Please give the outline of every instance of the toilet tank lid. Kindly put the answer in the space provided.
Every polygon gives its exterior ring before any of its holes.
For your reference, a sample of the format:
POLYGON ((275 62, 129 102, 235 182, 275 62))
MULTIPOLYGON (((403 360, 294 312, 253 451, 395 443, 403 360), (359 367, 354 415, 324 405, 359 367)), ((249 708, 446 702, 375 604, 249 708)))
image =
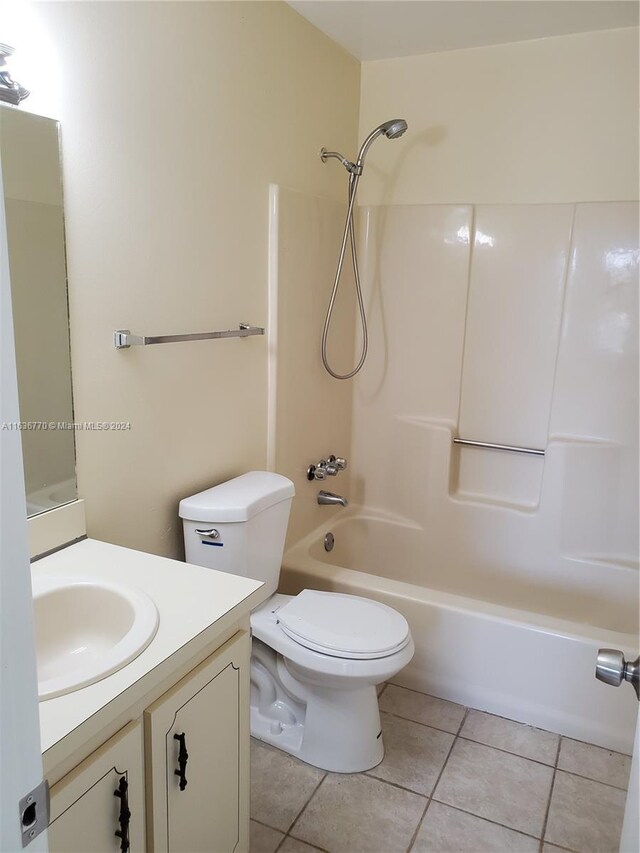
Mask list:
POLYGON ((257 471, 252 471, 181 500, 179 506, 179 516, 184 519, 197 522, 242 522, 275 504, 293 497, 295 493, 294 485, 290 480, 276 473, 257 471))

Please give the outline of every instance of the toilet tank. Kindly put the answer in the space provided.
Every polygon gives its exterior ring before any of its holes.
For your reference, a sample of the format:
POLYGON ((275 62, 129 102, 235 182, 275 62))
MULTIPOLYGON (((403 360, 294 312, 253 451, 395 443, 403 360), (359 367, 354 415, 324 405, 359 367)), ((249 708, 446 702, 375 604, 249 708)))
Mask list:
POLYGON ((293 482, 282 476, 271 472, 252 471, 180 501, 179 514, 183 521, 186 562, 263 581, 269 594, 275 593, 278 585, 291 504, 295 492, 293 482))

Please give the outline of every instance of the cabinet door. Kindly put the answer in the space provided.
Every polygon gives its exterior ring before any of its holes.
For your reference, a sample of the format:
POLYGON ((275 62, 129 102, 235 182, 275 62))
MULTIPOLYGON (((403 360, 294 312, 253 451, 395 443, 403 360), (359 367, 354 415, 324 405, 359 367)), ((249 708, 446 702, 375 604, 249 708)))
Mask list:
POLYGON ((128 725, 51 788, 51 815, 48 833, 50 853, 116 853, 128 849, 133 853, 142 853, 145 849, 145 816, 143 742, 141 721, 135 721, 128 725), (128 832, 130 847, 126 847, 125 840, 114 833, 124 830, 120 820, 127 808, 130 813, 128 832), (126 799, 121 795, 125 787, 126 799))
POLYGON ((145 712, 145 733, 147 760, 151 759, 150 788, 147 795, 150 849, 156 853, 241 853, 248 849, 249 798, 248 752, 249 748, 249 674, 250 638, 246 632, 240 632, 180 682, 145 712), (181 777, 181 748, 189 757, 182 756, 183 773, 181 777))

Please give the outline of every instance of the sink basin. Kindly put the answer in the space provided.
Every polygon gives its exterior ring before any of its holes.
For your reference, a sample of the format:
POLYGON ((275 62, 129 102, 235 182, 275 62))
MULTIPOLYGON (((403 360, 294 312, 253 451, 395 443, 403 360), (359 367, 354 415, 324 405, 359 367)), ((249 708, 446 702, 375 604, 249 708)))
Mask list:
POLYGON ((40 577, 33 580, 39 700, 49 699, 68 693, 98 681, 120 669, 133 660, 149 645, 157 630, 159 618, 155 604, 144 592, 123 585, 72 577, 40 577))

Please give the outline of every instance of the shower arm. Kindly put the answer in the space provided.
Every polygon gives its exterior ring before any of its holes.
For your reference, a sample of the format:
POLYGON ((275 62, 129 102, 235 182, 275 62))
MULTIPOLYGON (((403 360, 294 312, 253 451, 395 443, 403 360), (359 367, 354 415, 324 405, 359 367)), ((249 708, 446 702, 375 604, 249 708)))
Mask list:
POLYGON ((323 147, 320 153, 321 160, 324 162, 331 158, 338 159, 350 174, 360 176, 362 173, 362 166, 360 162, 354 163, 338 152, 334 151, 329 151, 323 147))
POLYGON ((355 163, 349 160, 339 152, 335 151, 329 151, 323 147, 320 152, 321 160, 324 162, 331 158, 338 159, 350 174, 358 176, 362 175, 365 157, 371 144, 381 135, 385 132, 382 125, 372 131, 364 141, 360 149, 357 159, 355 163))

